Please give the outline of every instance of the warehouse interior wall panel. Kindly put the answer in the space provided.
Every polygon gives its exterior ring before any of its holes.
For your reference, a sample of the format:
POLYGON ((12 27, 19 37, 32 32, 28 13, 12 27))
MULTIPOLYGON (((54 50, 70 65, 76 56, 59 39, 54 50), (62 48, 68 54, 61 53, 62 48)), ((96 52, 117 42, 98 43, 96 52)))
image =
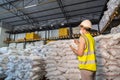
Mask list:
POLYGON ((11 34, 10 37, 11 40, 14 40, 14 34, 11 34))
POLYGON ((19 34, 15 34, 15 40, 22 39, 24 39, 26 35, 26 33, 21 33, 19 34))
POLYGON ((2 27, 0 27, 0 47, 6 47, 8 45, 3 42, 7 37, 8 39, 8 34, 4 32, 8 30, 2 27))
POLYGON ((39 34, 41 38, 45 38, 45 31, 40 31, 39 34))
POLYGON ((51 31, 50 37, 59 37, 59 30, 57 28, 56 30, 51 30, 50 33, 51 31))

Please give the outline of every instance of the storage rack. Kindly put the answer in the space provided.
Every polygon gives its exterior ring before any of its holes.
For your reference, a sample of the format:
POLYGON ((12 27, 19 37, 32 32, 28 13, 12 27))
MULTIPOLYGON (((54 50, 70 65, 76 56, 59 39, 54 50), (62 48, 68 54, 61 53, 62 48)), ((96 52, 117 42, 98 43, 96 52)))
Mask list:
MULTIPOLYGON (((25 46, 27 42, 28 43, 39 41, 44 41, 44 45, 45 43, 46 45, 47 41, 52 41, 61 40, 74 39, 78 39, 80 36, 80 34, 71 34, 70 32, 69 35, 57 37, 48 37, 50 36, 46 37, 47 34, 45 32, 45 38, 36 39, 32 39, 28 40, 24 39, 19 41, 15 41, 15 33, 14 36, 14 40, 10 41, 3 41, 9 45, 11 43, 17 43, 15 44, 20 43, 24 43, 24 47, 25 46), (71 37, 70 38, 70 34, 73 36, 71 37)), ((94 36, 96 36, 100 34, 96 31, 98 30, 92 30, 92 31, 91 35, 94 36)), ((11 34, 10 33, 10 35, 11 35, 11 34)), ((10 39, 10 36, 9 37, 10 39)))

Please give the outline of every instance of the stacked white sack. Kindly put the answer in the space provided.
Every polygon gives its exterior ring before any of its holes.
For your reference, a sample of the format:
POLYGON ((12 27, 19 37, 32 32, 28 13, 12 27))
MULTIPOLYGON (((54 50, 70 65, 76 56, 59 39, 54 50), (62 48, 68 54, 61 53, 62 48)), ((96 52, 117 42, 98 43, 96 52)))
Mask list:
POLYGON ((44 49, 43 49, 46 53, 46 58, 45 63, 46 61, 46 68, 45 66, 47 74, 46 75, 47 79, 52 80, 81 80, 81 76, 80 71, 78 68, 78 65, 79 61, 77 60, 77 56, 73 53, 69 46, 69 45, 73 45, 74 47, 78 47, 74 44, 73 40, 61 40, 57 41, 48 43, 44 49))
POLYGON ((8 47, 4 47, 0 48, 0 54, 4 54, 8 53, 8 47))
POLYGON ((14 80, 12 79, 19 80, 37 80, 42 79, 43 75, 44 75, 43 70, 42 68, 44 67, 41 68, 41 65, 43 65, 43 61, 41 60, 42 58, 38 56, 30 55, 32 56, 16 56, 12 55, 10 56, 9 57, 9 61, 7 65, 7 69, 8 69, 6 72, 7 78, 4 80, 14 80))
POLYGON ((16 43, 10 43, 9 46, 10 49, 13 48, 11 49, 16 48, 16 43))
POLYGON ((120 33, 116 33, 118 34, 101 35, 97 37, 95 37, 96 43, 96 49, 97 63, 97 67, 96 80, 120 80, 120 33))
POLYGON ((120 3, 120 0, 109 0, 109 2, 107 4, 107 8, 113 10, 111 9, 115 9, 120 3))
POLYGON ((102 28, 105 27, 105 26, 109 20, 109 18, 113 13, 116 7, 118 7, 119 4, 120 6, 120 0, 109 0, 109 2, 107 4, 107 9, 108 7, 107 11, 105 11, 103 16, 101 20, 100 19, 99 27, 100 25, 100 30, 104 29, 102 28))
MULTIPOLYGON (((44 59, 44 54, 45 53, 41 52, 44 47, 43 43, 42 45, 41 42, 37 42, 35 43, 27 44, 26 47, 27 48, 23 50, 24 52, 23 51, 24 55, 28 56, 32 54, 39 56, 42 56, 44 59), (37 45, 37 43, 38 43, 38 44, 37 45), (40 43, 40 44, 39 45, 39 43, 40 43)), ((22 55, 22 54, 21 53, 21 55, 22 55)))
POLYGON ((44 71, 45 66, 44 59, 43 61, 44 56, 42 52, 41 54, 41 48, 42 50, 43 46, 39 46, 27 45, 27 48, 22 50, 20 49, 21 50, 14 48, 10 48, 10 51, 9 49, 8 53, 10 56, 9 55, 9 60, 8 60, 9 62, 7 64, 8 68, 6 72, 6 75, 9 76, 5 79, 8 80, 13 80, 11 79, 20 80, 37 80, 42 79, 45 74, 45 69, 44 71))
POLYGON ((2 54, 1 56, 0 54, 0 78, 6 77, 5 76, 5 72, 7 68, 6 64, 8 63, 8 56, 6 54, 2 54))
POLYGON ((17 43, 16 48, 20 50, 23 50, 24 48, 24 43, 17 43))
POLYGON ((118 26, 111 29, 111 33, 113 34, 120 33, 120 25, 118 25, 118 26))

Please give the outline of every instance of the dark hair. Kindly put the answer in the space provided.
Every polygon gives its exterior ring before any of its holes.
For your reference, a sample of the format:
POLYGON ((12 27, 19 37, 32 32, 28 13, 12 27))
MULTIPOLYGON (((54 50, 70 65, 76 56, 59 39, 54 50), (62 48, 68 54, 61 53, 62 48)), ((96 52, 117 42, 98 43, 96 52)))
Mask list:
POLYGON ((87 31, 90 32, 91 30, 91 28, 87 28, 82 25, 79 26, 82 27, 87 31))
POLYGON ((83 28, 87 31, 90 32, 91 30, 91 28, 83 28))

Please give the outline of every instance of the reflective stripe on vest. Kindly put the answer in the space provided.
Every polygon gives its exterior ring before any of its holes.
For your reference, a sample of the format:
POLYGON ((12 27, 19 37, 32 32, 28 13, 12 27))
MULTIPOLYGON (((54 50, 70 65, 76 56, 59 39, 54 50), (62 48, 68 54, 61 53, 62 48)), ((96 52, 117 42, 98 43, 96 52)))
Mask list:
POLYGON ((95 48, 94 50, 94 44, 95 45, 93 41, 95 40, 91 37, 91 35, 90 34, 86 34, 81 36, 85 39, 86 46, 86 50, 85 48, 84 55, 82 57, 78 56, 79 63, 79 67, 80 69, 84 69, 94 71, 96 71, 96 60, 94 52, 95 48), (93 45, 91 45, 92 43, 93 45), (90 41, 90 39, 91 39, 91 40, 90 41), (91 47, 92 47, 92 48, 91 49, 91 47))

